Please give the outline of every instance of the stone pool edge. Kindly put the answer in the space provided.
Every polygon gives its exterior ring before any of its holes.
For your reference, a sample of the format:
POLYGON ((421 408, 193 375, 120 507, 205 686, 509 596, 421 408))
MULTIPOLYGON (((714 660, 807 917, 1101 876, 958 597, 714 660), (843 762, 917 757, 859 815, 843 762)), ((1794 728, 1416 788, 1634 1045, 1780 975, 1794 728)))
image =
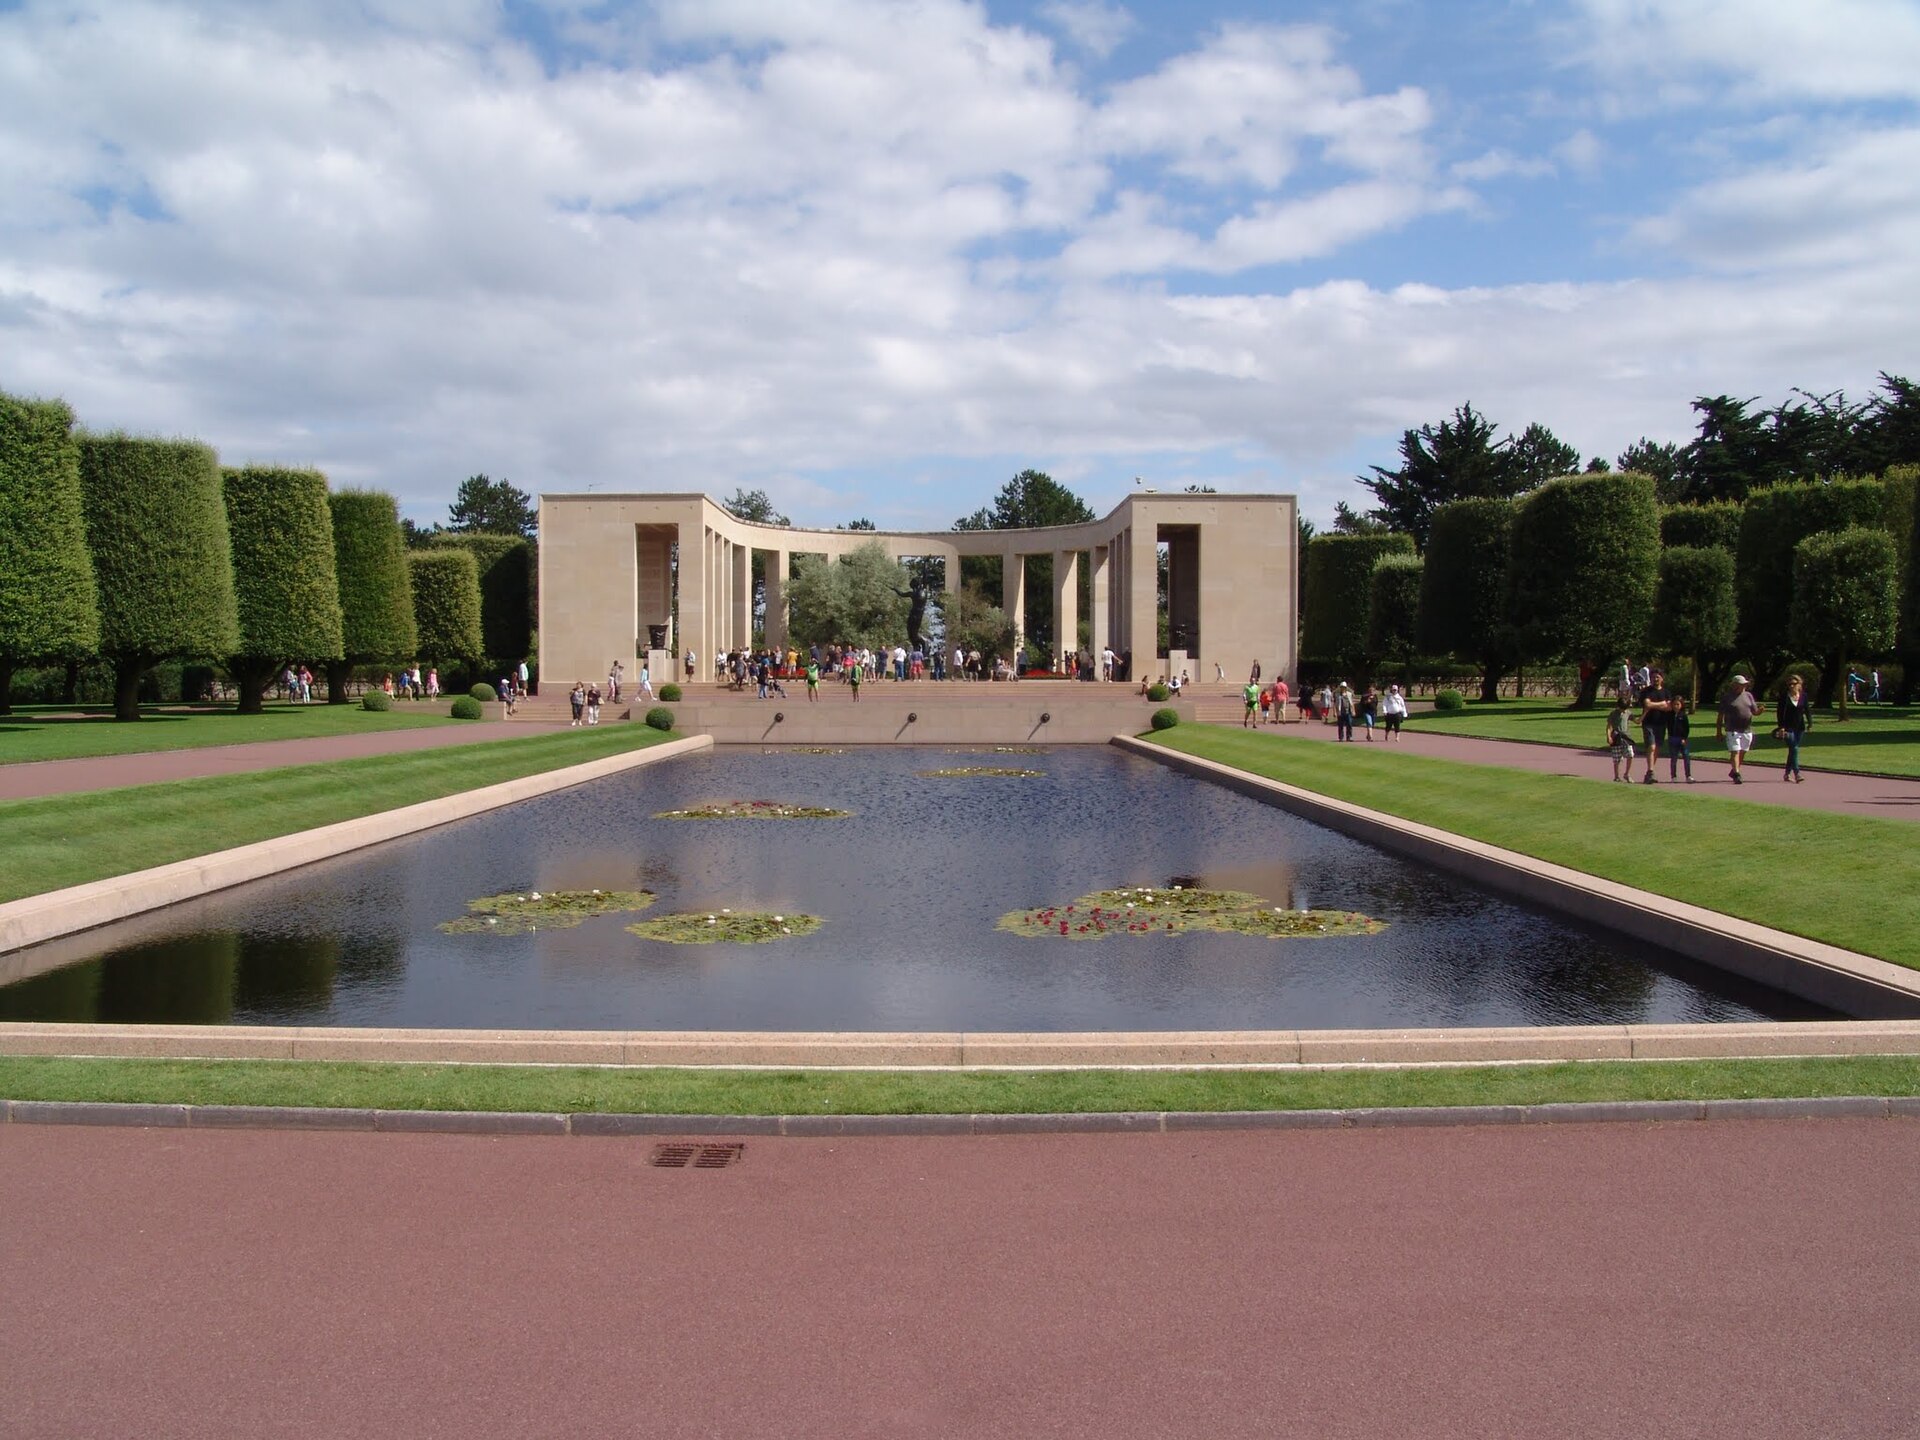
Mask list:
POLYGON ((711 748, 712 737, 702 735, 671 741, 213 853, 0 904, 0 955, 139 915, 231 887, 437 827, 544 794, 711 748))
POLYGON ((1127 752, 1226 787, 1356 838, 1503 893, 1659 946, 1728 973, 1864 1019, 1890 1019, 1920 1015, 1920 971, 1648 892, 1167 748, 1130 736, 1116 735, 1111 743, 1127 752))

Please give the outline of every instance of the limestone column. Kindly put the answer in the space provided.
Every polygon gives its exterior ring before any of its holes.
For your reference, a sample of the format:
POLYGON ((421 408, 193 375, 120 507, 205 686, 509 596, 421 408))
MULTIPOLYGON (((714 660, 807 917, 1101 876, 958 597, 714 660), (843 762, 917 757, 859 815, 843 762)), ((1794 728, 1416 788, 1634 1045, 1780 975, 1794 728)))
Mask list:
POLYGON ((684 660, 689 647, 695 653, 697 665, 711 664, 711 651, 706 644, 708 569, 708 557, 703 525, 697 541, 690 533, 692 526, 680 525, 678 529, 678 565, 676 578, 678 598, 678 624, 673 638, 679 649, 679 672, 670 678, 677 682, 686 679, 684 660))
POLYGON ((766 608, 765 629, 770 648, 783 651, 787 647, 789 638, 789 616, 786 597, 786 582, 791 552, 780 549, 766 552, 765 604, 766 608))
POLYGON ((752 589, 751 548, 745 545, 734 545, 732 611, 737 647, 752 649, 752 589))
POLYGON ((1100 674, 1100 656, 1109 643, 1109 588, 1110 546, 1093 546, 1089 551, 1090 583, 1090 648, 1096 675, 1100 674))
POLYGON ((1056 656, 1072 656, 1078 653, 1078 550, 1054 551, 1053 565, 1055 634, 1053 647, 1056 656))
POLYGON ((1012 623, 1016 636, 1016 646, 1023 646, 1025 641, 1024 601, 1025 597, 1025 559, 1021 554, 1009 552, 1003 556, 1003 599, 1002 608, 1012 623))
POLYGON ((1156 677, 1162 673, 1157 649, 1157 527, 1150 522, 1137 521, 1128 533, 1126 576, 1126 647, 1133 652, 1133 678, 1156 677))

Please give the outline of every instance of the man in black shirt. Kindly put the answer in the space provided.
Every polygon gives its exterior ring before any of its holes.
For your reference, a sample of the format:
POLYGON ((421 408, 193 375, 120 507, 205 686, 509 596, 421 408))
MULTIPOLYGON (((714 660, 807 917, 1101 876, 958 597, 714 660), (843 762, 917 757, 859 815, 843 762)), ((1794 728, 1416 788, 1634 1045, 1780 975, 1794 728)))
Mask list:
POLYGON ((1667 688, 1663 671, 1657 668, 1651 671, 1648 685, 1640 697, 1644 708, 1641 719, 1646 755, 1646 769, 1643 778, 1643 784, 1658 784, 1654 769, 1655 761, 1661 747, 1667 741, 1674 696, 1667 688))

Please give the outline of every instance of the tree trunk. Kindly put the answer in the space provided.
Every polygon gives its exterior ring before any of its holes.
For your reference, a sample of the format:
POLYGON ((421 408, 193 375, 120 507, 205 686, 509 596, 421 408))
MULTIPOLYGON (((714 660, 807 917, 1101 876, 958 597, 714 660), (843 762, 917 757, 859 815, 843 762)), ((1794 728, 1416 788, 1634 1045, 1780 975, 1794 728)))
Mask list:
POLYGON ((12 657, 0 656, 0 715, 12 714, 11 688, 14 666, 12 657))
POLYGON ((1574 703, 1570 708, 1577 710, 1589 710, 1596 707, 1597 696, 1603 673, 1602 667, 1596 664, 1582 681, 1574 703))
POLYGON ((348 662, 342 660, 326 662, 326 671, 328 694, 328 704, 333 705, 344 705, 348 703, 347 691, 351 668, 348 662))
POLYGON ((79 671, 79 661, 70 659, 66 662, 62 695, 62 703, 69 706, 77 704, 77 695, 79 671))
POLYGON ((1916 672, 1920 672, 1920 650, 1897 651, 1896 658, 1901 667, 1902 677, 1891 698, 1894 704, 1907 705, 1914 703, 1916 689, 1916 672))
POLYGON ((264 694, 280 666, 276 663, 236 657, 230 660, 228 668, 234 680, 238 694, 237 714, 261 714, 264 708, 264 694))
POLYGON ((1501 668, 1497 661, 1489 657, 1484 659, 1479 698, 1481 703, 1493 703, 1499 699, 1499 686, 1501 675, 1501 668))
POLYGON ((1843 654, 1837 654, 1823 662, 1820 680, 1813 704, 1818 708, 1831 708, 1834 703, 1837 684, 1840 688, 1840 693, 1844 694, 1844 683, 1846 672, 1846 661, 1843 654))
POLYGON ((115 720, 131 722, 140 720, 139 693, 140 683, 151 662, 144 656, 114 658, 115 720))

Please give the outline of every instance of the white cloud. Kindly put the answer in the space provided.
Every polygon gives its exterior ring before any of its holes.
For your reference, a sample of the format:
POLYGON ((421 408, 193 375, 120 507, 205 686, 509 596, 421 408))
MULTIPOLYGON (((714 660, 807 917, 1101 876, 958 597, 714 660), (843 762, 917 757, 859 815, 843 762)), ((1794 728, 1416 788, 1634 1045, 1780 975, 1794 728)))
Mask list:
POLYGON ((1457 179, 1479 183, 1508 177, 1539 178, 1554 174, 1553 162, 1537 157, 1522 157, 1496 147, 1468 160, 1456 162, 1449 167, 1449 173, 1457 179))
POLYGON ((1074 46, 1100 59, 1108 57, 1136 28, 1137 22, 1128 10, 1104 0, 1048 0, 1037 9, 1043 20, 1059 29, 1074 46))

